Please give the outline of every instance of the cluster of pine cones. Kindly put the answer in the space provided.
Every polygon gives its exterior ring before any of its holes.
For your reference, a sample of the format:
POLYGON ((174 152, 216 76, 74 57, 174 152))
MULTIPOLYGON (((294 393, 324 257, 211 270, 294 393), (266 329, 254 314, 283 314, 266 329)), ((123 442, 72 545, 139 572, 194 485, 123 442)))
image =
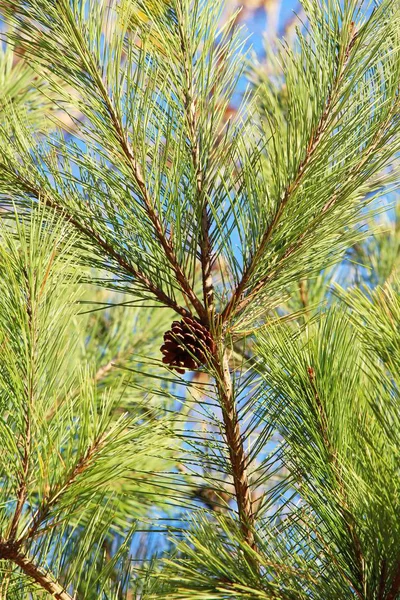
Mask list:
POLYGON ((183 374, 186 369, 193 370, 206 363, 209 358, 215 351, 215 344, 209 330, 193 317, 185 317, 180 321, 173 321, 171 329, 164 334, 164 344, 160 347, 163 354, 163 363, 175 369, 178 373, 183 374))

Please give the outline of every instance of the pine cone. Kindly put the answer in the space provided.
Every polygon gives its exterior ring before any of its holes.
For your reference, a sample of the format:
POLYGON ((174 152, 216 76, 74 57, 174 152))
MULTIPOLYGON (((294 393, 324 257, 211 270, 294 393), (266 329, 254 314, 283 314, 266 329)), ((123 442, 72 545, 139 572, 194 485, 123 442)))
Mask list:
POLYGON ((164 344, 160 347, 163 354, 163 363, 173 367, 179 373, 183 374, 186 369, 192 370, 196 369, 201 365, 207 362, 207 355, 211 354, 215 352, 215 344, 208 329, 195 319, 190 317, 185 317, 180 321, 173 321, 171 329, 164 334, 164 344))

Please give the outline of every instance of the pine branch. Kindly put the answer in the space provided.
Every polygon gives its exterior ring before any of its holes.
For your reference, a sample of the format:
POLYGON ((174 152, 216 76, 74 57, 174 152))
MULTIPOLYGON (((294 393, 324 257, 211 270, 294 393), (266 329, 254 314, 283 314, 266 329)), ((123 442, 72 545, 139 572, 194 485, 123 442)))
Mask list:
MULTIPOLYGON (((316 385, 316 375, 313 367, 308 367, 307 371, 311 388, 317 408, 319 420, 319 427, 324 446, 327 452, 329 462, 332 466, 331 471, 337 484, 341 498, 341 511, 344 525, 350 537, 353 547, 357 564, 358 573, 360 590, 365 589, 364 570, 364 566, 366 563, 362 550, 361 543, 354 526, 354 519, 348 508, 348 504, 344 486, 340 474, 340 468, 337 453, 331 442, 329 434, 329 427, 326 413, 318 391, 316 385)), ((357 593, 361 599, 361 592, 356 590, 357 593)))
MULTIPOLYGON (((299 249, 305 240, 306 236, 306 232, 304 232, 294 243, 289 246, 282 257, 279 265, 265 278, 260 280, 251 292, 240 302, 236 306, 236 312, 240 312, 255 300, 257 295, 273 278, 277 276, 282 269, 286 259, 299 249)), ((349 175, 350 182, 352 176, 360 172, 370 157, 375 152, 379 145, 383 140, 388 126, 392 118, 396 113, 400 105, 400 87, 398 93, 389 111, 388 115, 371 140, 365 153, 361 160, 355 165, 349 175)), ((314 218, 313 222, 310 222, 309 229, 317 225, 323 214, 332 209, 339 198, 335 193, 323 207, 320 213, 314 218)), ((226 308, 228 310, 229 303, 226 308)), ((229 315, 224 318, 227 319, 229 315)))
POLYGON ((62 216, 82 234, 89 239, 111 259, 121 266, 124 272, 135 279, 138 283, 151 293, 164 305, 169 307, 182 316, 189 316, 190 314, 188 310, 177 304, 177 302, 166 294, 147 277, 139 271, 118 252, 110 243, 105 240, 93 229, 79 221, 72 215, 68 213, 64 206, 60 205, 57 201, 41 190, 35 187, 32 182, 27 181, 17 174, 19 182, 25 189, 28 194, 46 206, 62 216))
MULTIPOLYGON (((255 543, 253 531, 254 519, 252 508, 251 492, 247 472, 247 459, 245 454, 234 395, 232 382, 226 350, 221 343, 219 350, 213 358, 219 401, 221 405, 237 504, 239 519, 244 539, 254 551, 255 543)), ((200 137, 193 83, 192 60, 192 53, 190 49, 190 42, 185 34, 183 24, 184 20, 180 4, 178 2, 178 27, 181 49, 184 65, 185 87, 184 91, 186 115, 191 146, 192 161, 196 179, 196 192, 197 200, 201 207, 201 234, 200 251, 202 274, 203 297, 207 313, 206 317, 208 328, 213 323, 214 305, 214 295, 211 258, 212 252, 210 237, 210 222, 207 198, 203 188, 205 176, 201 164, 201 156, 200 137)))
MULTIPOLYGON (((54 143, 52 139, 43 145, 43 153, 38 152, 38 164, 43 157, 44 167, 37 170, 37 179, 41 181, 50 175, 42 193, 35 176, 28 173, 29 166, 36 163, 22 152, 22 161, 25 156, 28 167, 20 170, 12 153, 6 155, 4 174, 4 197, 14 199, 26 207, 26 194, 60 214, 97 248, 102 264, 110 264, 115 273, 121 271, 129 281, 134 280, 161 303, 183 316, 189 316, 193 310, 181 307, 175 300, 175 290, 181 290, 188 307, 192 307, 208 329, 217 349, 209 359, 207 373, 215 379, 214 394, 203 402, 205 406, 212 405, 210 421, 205 421, 200 443, 209 443, 206 450, 193 446, 193 464, 200 468, 202 463, 229 475, 229 487, 233 485, 238 514, 230 521, 226 514, 220 521, 220 529, 207 514, 209 528, 198 526, 199 544, 196 548, 196 533, 191 540, 187 528, 182 537, 188 539, 188 553, 184 553, 183 574, 184 586, 196 595, 197 586, 209 589, 198 597, 213 594, 283 597, 336 597, 354 594, 361 599, 368 588, 373 595, 377 587, 382 600, 393 600, 400 592, 400 571, 394 557, 390 569, 386 569, 380 553, 374 554, 370 569, 365 566, 372 553, 372 545, 379 550, 380 536, 384 529, 378 531, 377 539, 368 548, 369 538, 363 533, 371 529, 368 519, 374 516, 372 501, 370 514, 365 514, 365 530, 360 518, 365 507, 357 495, 358 491, 346 486, 353 475, 363 483, 364 463, 358 458, 356 443, 367 438, 369 431, 362 437, 361 427, 370 423, 360 423, 360 433, 356 430, 354 449, 349 425, 354 424, 350 417, 340 430, 335 421, 336 400, 334 384, 339 385, 345 379, 329 372, 327 378, 315 381, 314 369, 308 369, 309 383, 304 372, 304 362, 299 358, 313 335, 312 328, 307 328, 307 340, 289 360, 294 338, 290 336, 281 345, 282 360, 278 358, 274 373, 275 348, 270 343, 265 359, 266 396, 261 397, 249 390, 255 380, 247 376, 246 365, 228 361, 228 341, 224 337, 224 323, 254 302, 249 311, 253 317, 267 292, 278 297, 279 291, 293 281, 299 283, 300 300, 306 310, 309 304, 305 282, 312 269, 307 261, 319 252, 314 239, 323 239, 324 233, 331 227, 321 259, 331 256, 330 240, 347 226, 346 216, 355 214, 356 194, 363 194, 366 188, 365 181, 371 171, 381 168, 390 151, 382 149, 386 142, 393 149, 391 123, 395 120, 398 100, 393 104, 392 93, 398 82, 397 71, 379 60, 371 66, 370 80, 368 53, 362 54, 363 40, 369 41, 374 35, 373 21, 370 34, 364 36, 367 26, 360 29, 360 42, 353 57, 352 49, 358 38, 352 24, 340 31, 341 23, 350 22, 352 8, 358 4, 353 0, 342 13, 340 1, 328 4, 310 23, 315 31, 310 44, 306 37, 299 40, 306 50, 299 57, 288 55, 287 81, 294 81, 291 91, 294 120, 286 122, 284 112, 270 121, 282 126, 282 145, 277 138, 265 146, 277 162, 271 168, 257 161, 260 154, 254 150, 244 128, 226 137, 226 146, 215 144, 220 116, 207 120, 222 97, 221 107, 227 99, 223 91, 229 88, 229 75, 233 75, 227 68, 227 80, 207 74, 219 70, 213 68, 214 53, 208 51, 216 40, 209 30, 211 19, 176 20, 172 9, 173 33, 165 44, 176 42, 175 33, 179 33, 182 58, 172 64, 173 73, 170 77, 147 68, 147 55, 141 55, 143 61, 135 62, 137 47, 131 49, 135 58, 126 70, 113 69, 112 62, 122 49, 122 43, 110 44, 109 55, 106 48, 103 55, 101 36, 103 13, 95 13, 93 21, 87 20, 85 11, 95 10, 96 2, 90 3, 82 10, 82 21, 72 18, 78 15, 79 3, 62 2, 63 18, 59 19, 52 3, 47 0, 32 0, 32 16, 22 2, 19 15, 22 22, 38 21, 37 33, 48 25, 49 61, 46 57, 46 39, 34 49, 42 64, 49 66, 58 74, 64 67, 71 70, 71 81, 77 83, 77 91, 82 93, 78 101, 93 121, 93 130, 89 130, 88 154, 78 147, 54 143), (277 522, 283 514, 290 524, 277 529, 277 538, 257 511, 257 501, 251 492, 267 482, 267 471, 275 459, 266 459, 260 466, 256 459, 269 451, 269 417, 276 412, 282 411, 283 448, 277 460, 291 459, 297 471, 265 498, 264 509, 269 510, 269 499, 282 501, 283 509, 279 508, 275 515, 277 522), (236 288, 230 298, 231 283, 211 276, 211 258, 226 254, 230 260, 230 269, 236 288), (299 511, 291 509, 300 495, 303 504, 312 506, 310 512, 317 516, 313 522, 317 530, 314 537, 312 530, 298 520, 299 511), (60 48, 67 49, 70 34, 77 49, 70 53, 71 61, 57 62, 58 34, 65 30, 60 48), (8 182, 6 169, 10 163, 29 183, 8 182), (112 205, 112 195, 124 194, 126 180, 137 205, 123 199, 112 205), (227 303, 221 315, 214 315, 214 292, 227 303), (382 93, 374 97, 369 91, 386 79, 386 67, 389 72, 387 89, 382 82, 382 93), (145 83, 132 86, 133 71, 140 74, 143 67, 145 83), (304 64, 315 68, 315 76, 301 78, 304 64), (194 556, 198 550, 200 557, 191 573, 188 556, 194 556), (239 233, 242 253, 239 258, 235 247, 235 231, 239 233), (231 139, 242 134, 245 139, 241 146, 230 145, 231 139), (348 462, 341 462, 344 447, 353 453, 348 462), (198 293, 191 279, 193 267, 193 280, 201 278, 202 291, 198 293), (156 85, 147 87, 146 76, 156 74, 156 85), (333 392, 332 413, 330 404, 325 405, 325 394, 333 392), (87 82, 94 97, 92 106, 84 88, 87 82), (157 275, 157 258, 161 259, 164 275, 157 275), (343 205, 345 210, 335 229, 335 219, 343 205), (219 431, 208 438, 208 423, 219 431), (84 200, 94 184, 93 197, 84 205, 84 200), (303 565, 316 578, 312 579, 303 575, 303 565), (320 49, 326 49, 328 58, 319 60, 320 49), (363 117, 354 118, 358 106, 362 106, 363 117), (319 177, 327 184, 320 196, 319 177), (64 207, 71 189, 71 208, 64 207), (308 104, 309 96, 308 82, 312 89, 312 105, 308 104), (296 474, 301 481, 301 489, 295 489, 296 474), (137 231, 130 232, 127 224, 137 224, 137 231), (168 83, 177 88, 164 95, 168 83), (254 470, 250 464, 256 464, 259 475, 253 479, 254 470), (101 170, 107 164, 107 175, 103 180, 101 170), (199 256, 201 270, 196 271, 196 261, 199 256), (354 467, 357 460, 361 464, 359 473, 354 467), (225 445, 221 452, 220 431, 225 445), (299 567, 299 578, 291 563, 299 567), (286 395, 292 403, 286 409, 286 395), (333 209, 332 219, 324 218, 333 209), (326 20, 319 29, 319 18, 326 20), (98 58, 91 45, 99 49, 98 58), (190 218, 182 218, 185 209, 190 218), (85 206, 80 216, 78 206, 85 206), (53 14, 54 27, 48 14, 53 14), (360 171, 358 178, 354 176, 355 170, 360 171), (387 570, 392 580, 387 582, 387 570), (270 399, 274 412, 267 404, 270 399), (77 176, 75 168, 83 171, 77 176), (298 366, 301 377, 296 378, 298 366), (37 19, 42 12, 43 22, 37 19), (278 380, 274 388, 273 376, 278 380), (308 387, 308 393, 304 395, 304 387, 308 387), (228 530, 234 520, 233 531, 228 530), (100 216, 101 226, 95 221, 100 216), (236 168, 230 169, 230 160, 236 168), (147 271, 146 260, 151 261, 147 271), (213 412, 217 402, 217 415, 213 412), (302 82, 298 87, 296 77, 302 82), (276 142, 276 152, 271 148, 276 142), (210 536, 214 527, 215 537, 210 536), (100 160, 96 152, 100 148, 100 160), (168 287, 163 288, 166 278, 168 287), (206 103, 211 96, 211 105, 206 103), (117 238, 120 232, 123 241, 117 238), (196 42, 191 41, 196 34, 196 42), (147 113, 147 100, 150 108, 147 113)), ((25 552, 32 552, 30 544, 42 544, 54 564, 64 565, 66 555, 62 547, 54 546, 51 534, 59 524, 64 522, 69 506, 74 520, 76 503, 82 503, 81 488, 90 490, 92 484, 102 480, 115 467, 125 469, 125 463, 119 460, 118 445, 111 444, 109 453, 101 451, 99 460, 94 460, 102 447, 102 436, 97 431, 82 442, 79 436, 79 450, 74 452, 76 436, 91 431, 90 411, 85 411, 83 423, 78 421, 70 439, 74 441, 69 452, 67 466, 59 471, 59 460, 54 456, 55 472, 50 485, 47 471, 38 485, 40 499, 17 542, 18 526, 23 509, 27 504, 27 482, 29 471, 29 454, 30 424, 25 422, 25 451, 22 457, 22 477, 17 492, 17 506, 12 520, 10 540, 0 541, 0 552, 15 552, 10 559, 44 590, 63 600, 71 600, 55 582, 50 590, 52 578, 44 576, 25 552), (110 462, 103 460, 110 454, 110 462)), ((189 491, 214 510, 218 510, 218 498, 209 494, 211 488, 205 486, 189 491)), ((54 427, 54 446, 64 449, 65 441, 62 425, 63 411, 54 423, 44 423, 54 427)), ((107 360, 118 353, 117 345, 110 349, 92 384, 106 376, 113 362, 107 360)), ((175 503, 189 498, 185 481, 182 494, 176 490, 164 495, 175 503)), ((336 358, 333 351, 324 353, 319 345, 317 363, 329 355, 326 371, 336 358)), ((342 402, 340 416, 345 422, 350 403, 342 402)), ((188 431, 192 424, 187 419, 182 436, 191 443, 188 431)), ((51 446, 41 449, 39 458, 44 461, 51 451, 51 446)), ((92 540, 84 522, 82 538, 87 540, 87 548, 92 540)), ((76 379, 71 377, 64 389, 73 390, 76 379)), ((176 597, 184 597, 180 580, 177 585, 176 597)), ((94 507, 93 528, 101 521, 94 507)), ((172 44, 165 53, 177 58, 172 44)), ((374 490, 370 484, 368 493, 374 501, 374 490)), ((227 61, 236 50, 226 50, 227 61)), ((388 478, 387 497, 393 491, 388 478)), ((162 33, 163 21, 154 24, 162 33)), ((84 545, 77 561, 87 553, 84 545)), ((149 434, 150 445, 154 441, 152 428, 149 434)), ((220 51, 216 58, 225 58, 225 53, 220 51)), ((125 432, 125 423, 121 423, 121 429, 117 433, 125 432)), ((162 578, 169 570, 159 569, 162 578)), ((100 542, 93 550, 93 556, 101 546, 100 542)), ((23 135, 22 142, 17 144, 17 151, 23 147, 23 135)), ((168 595, 168 589, 163 588, 160 594, 168 595)), ((361 401, 370 399, 366 391, 361 401)), ((82 579, 78 576, 76 585, 82 585, 82 579)), ((255 361, 258 367, 261 361, 256 355, 255 361)), ((385 519, 394 528, 396 522, 385 519)), ((371 442, 371 455, 376 449, 371 442)), ((219 480, 215 478, 216 494, 219 480)), ((313 9, 311 0, 309 4, 311 14, 313 9)), ((373 482, 366 477, 365 484, 373 482)), ((334 341, 342 338, 338 333, 334 341)), ((125 449, 129 457, 130 446, 125 449)), ((142 389, 149 390, 144 383, 142 389)))
POLYGON ((44 591, 48 592, 51 596, 57 600, 77 600, 76 594, 72 597, 50 574, 46 573, 34 563, 32 559, 26 554, 20 550, 20 545, 13 542, 6 541, 8 542, 0 541, 0 559, 11 561, 21 569, 23 573, 41 587, 44 591))
POLYGON ((203 299, 204 305, 206 309, 206 324, 210 326, 214 311, 214 293, 212 275, 212 267, 211 258, 212 252, 210 240, 210 220, 208 212, 208 204, 206 195, 203 190, 204 174, 201 164, 201 154, 199 130, 199 125, 197 117, 193 83, 192 62, 189 42, 185 35, 182 22, 182 15, 180 10, 178 10, 178 27, 181 49, 184 62, 185 87, 184 92, 186 116, 188 127, 191 147, 192 161, 195 174, 196 184, 196 199, 198 204, 202 205, 201 217, 200 255, 201 261, 202 277, 203 299))
POLYGON ((337 75, 326 101, 325 109, 322 113, 318 124, 311 134, 305 156, 299 165, 297 173, 293 181, 288 184, 272 220, 263 235, 257 249, 245 270, 240 281, 223 311, 221 316, 222 322, 228 321, 233 312, 240 312, 265 285, 266 280, 261 280, 248 298, 247 297, 241 302, 247 286, 265 252, 269 242, 279 223, 291 198, 299 187, 317 150, 329 123, 331 107, 333 107, 339 95, 347 64, 358 35, 352 23, 348 43, 340 55, 338 61, 337 75))
POLYGON ((135 159, 135 154, 124 131, 123 126, 115 109, 106 87, 97 66, 90 52, 84 52, 87 48, 85 42, 77 25, 73 14, 70 14, 70 22, 75 34, 80 43, 81 53, 81 57, 88 70, 94 77, 100 93, 106 107, 117 136, 118 141, 131 169, 134 178, 141 192, 148 216, 153 226, 156 235, 160 243, 182 289, 184 295, 195 309, 198 315, 202 318, 206 318, 206 312, 202 304, 193 290, 183 270, 176 257, 173 246, 172 239, 167 237, 164 231, 159 217, 154 207, 154 203, 149 194, 139 162, 135 159))
POLYGON ((37 510, 31 521, 31 524, 26 527, 26 533, 20 538, 19 542, 21 543, 33 538, 42 533, 39 529, 44 520, 45 520, 53 507, 59 502, 61 498, 69 489, 79 476, 83 474, 91 465, 96 455, 101 449, 104 443, 104 435, 101 435, 98 439, 94 441, 83 456, 79 460, 67 476, 65 481, 61 485, 57 486, 37 510))
POLYGON ((219 399, 220 399, 230 460, 241 529, 245 540, 254 551, 256 547, 253 530, 254 526, 254 517, 252 505, 252 497, 250 485, 247 472, 247 459, 243 443, 243 439, 241 433, 229 366, 229 361, 225 349, 219 349, 222 355, 222 359, 216 363, 217 379, 216 377, 219 399))
POLYGON ((11 523, 9 537, 10 540, 14 540, 16 536, 20 519, 27 496, 27 483, 29 471, 32 438, 31 429, 31 413, 33 405, 34 387, 34 380, 36 364, 36 335, 35 318, 31 293, 31 288, 27 272, 24 268, 26 299, 26 310, 28 322, 30 353, 30 370, 26 387, 26 394, 27 396, 24 416, 25 420, 24 451, 22 462, 22 471, 17 493, 17 501, 15 511, 11 523))

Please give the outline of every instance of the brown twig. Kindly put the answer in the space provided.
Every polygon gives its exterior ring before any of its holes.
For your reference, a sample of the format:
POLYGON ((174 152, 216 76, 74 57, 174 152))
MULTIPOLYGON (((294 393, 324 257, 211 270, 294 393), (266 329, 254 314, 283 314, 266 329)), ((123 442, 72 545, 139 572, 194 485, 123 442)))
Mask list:
MULTIPOLYGON (((87 55, 83 50, 79 50, 81 55, 82 60, 88 70, 94 77, 114 128, 123 153, 126 158, 142 197, 149 218, 153 226, 155 234, 160 243, 180 285, 184 295, 192 305, 201 318, 205 318, 206 312, 204 307, 193 290, 183 270, 176 257, 173 245, 172 239, 166 235, 147 188, 143 172, 126 135, 124 129, 117 112, 111 100, 101 75, 91 54, 87 55)), ((73 18, 71 24, 77 37, 81 42, 81 37, 79 29, 73 18)), ((84 42, 79 47, 86 49, 84 42)))
POLYGON ((36 566, 32 559, 28 555, 21 551, 19 545, 14 543, 1 541, 0 544, 0 559, 5 560, 9 560, 19 567, 24 573, 44 590, 57 600, 76 600, 76 596, 72 597, 52 576, 36 566))
POLYGON ((252 506, 252 497, 251 490, 247 473, 247 459, 240 430, 238 415, 229 366, 229 360, 225 349, 220 348, 221 358, 216 359, 215 367, 217 374, 216 381, 223 414, 223 417, 231 467, 241 529, 245 540, 252 549, 256 550, 256 545, 253 531, 254 523, 254 516, 252 506))
POLYGON ((78 461, 68 475, 65 481, 53 490, 47 498, 37 510, 31 521, 31 524, 27 526, 27 531, 19 541, 22 542, 35 537, 38 533, 39 528, 48 515, 50 511, 76 480, 91 464, 94 458, 103 445, 103 435, 97 438, 78 461))
MULTIPOLYGON (((329 94, 318 124, 311 134, 305 155, 303 159, 300 163, 295 178, 286 188, 276 211, 270 223, 261 238, 259 245, 247 267, 244 271, 241 280, 237 286, 231 298, 224 309, 221 316, 222 322, 226 321, 239 304, 248 284, 264 254, 270 240, 278 224, 291 197, 299 187, 308 168, 311 163, 317 149, 329 123, 330 114, 330 110, 338 96, 352 48, 354 46, 357 34, 353 24, 349 41, 346 47, 339 58, 339 66, 335 83, 329 94)), ((266 280, 261 280, 257 285, 258 290, 262 288, 266 280)))
POLYGON ((139 271, 118 252, 116 251, 114 247, 100 236, 94 229, 82 224, 72 215, 68 213, 64 206, 60 205, 46 193, 39 189, 31 182, 26 180, 18 173, 19 182, 24 186, 27 193, 34 198, 49 208, 63 216, 67 222, 71 224, 74 228, 101 248, 109 258, 115 261, 127 274, 131 276, 144 288, 152 293, 161 303, 170 308, 182 316, 190 316, 190 312, 185 308, 179 305, 175 300, 171 298, 145 275, 139 271))
POLYGON ((201 207, 201 225, 200 248, 200 255, 202 274, 203 300, 206 312, 204 316, 205 318, 205 325, 209 326, 213 319, 214 307, 214 292, 212 274, 211 253, 210 234, 209 236, 210 224, 207 199, 203 191, 204 177, 201 162, 201 153, 198 118, 197 118, 195 96, 193 82, 192 61, 187 39, 182 24, 182 15, 178 14, 178 28, 184 69, 185 79, 184 101, 191 148, 192 161, 195 174, 196 184, 196 198, 201 207))

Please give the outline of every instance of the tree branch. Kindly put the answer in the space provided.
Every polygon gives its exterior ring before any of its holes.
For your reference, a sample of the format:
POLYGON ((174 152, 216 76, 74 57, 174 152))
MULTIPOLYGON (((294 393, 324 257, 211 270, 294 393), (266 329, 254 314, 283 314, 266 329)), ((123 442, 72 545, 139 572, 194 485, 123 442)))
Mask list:
POLYGON ((148 216, 153 226, 156 236, 160 243, 180 285, 183 293, 201 318, 205 318, 206 312, 204 307, 193 290, 183 270, 176 257, 171 239, 166 236, 159 217, 154 207, 153 202, 146 185, 144 176, 139 163, 136 159, 134 152, 124 131, 123 126, 119 118, 97 66, 90 52, 86 55, 81 49, 87 50, 85 42, 82 38, 81 33, 76 23, 73 15, 71 15, 71 24, 75 34, 80 41, 80 54, 82 59, 88 70, 94 77, 114 128, 123 153, 128 161, 128 165, 132 172, 133 176, 140 191, 147 211, 148 216))
POLYGON ((215 367, 217 373, 216 382, 222 410, 226 437, 228 447, 239 517, 242 532, 245 540, 254 551, 256 547, 253 530, 254 524, 254 517, 252 505, 252 497, 251 490, 247 473, 247 459, 240 430, 239 420, 233 390, 228 357, 225 349, 221 348, 222 360, 216 360, 215 367))
POLYGON ((78 476, 82 474, 90 465, 94 457, 104 444, 103 436, 100 436, 87 450, 85 454, 80 458, 67 477, 63 484, 60 485, 54 489, 47 499, 37 510, 31 521, 31 525, 27 527, 27 531, 26 532, 19 541, 21 543, 36 536, 39 528, 43 521, 48 515, 50 511, 60 498, 76 480, 78 476))
POLYGON ((118 252, 116 251, 114 247, 100 236, 95 230, 84 225, 73 216, 67 212, 64 206, 61 206, 52 198, 48 194, 37 188, 30 181, 26 181, 18 172, 17 177, 27 193, 38 201, 62 216, 78 231, 97 245, 108 257, 116 262, 123 269, 125 273, 134 278, 144 288, 153 294, 163 305, 167 306, 182 316, 190 316, 190 312, 185 308, 179 305, 175 300, 171 298, 145 275, 139 271, 118 252))
MULTIPOLYGON (((349 41, 344 51, 339 59, 339 63, 336 80, 331 91, 328 96, 324 110, 321 115, 318 125, 312 132, 310 137, 305 156, 299 165, 296 176, 292 182, 287 185, 277 209, 269 225, 263 235, 256 251, 243 273, 242 278, 228 303, 224 309, 221 316, 222 322, 226 321, 237 307, 243 295, 250 280, 257 268, 259 263, 263 256, 271 238, 284 213, 286 207, 294 192, 298 189, 319 145, 329 123, 330 110, 337 98, 351 51, 356 41, 357 32, 351 29, 349 41)), ((265 283, 260 281, 256 289, 260 289, 260 283, 265 283)))
MULTIPOLYGON (((240 302, 236 306, 236 311, 240 312, 254 300, 260 290, 282 270, 282 262, 299 249, 305 238, 308 231, 310 231, 327 211, 333 208, 337 201, 337 194, 333 194, 329 201, 325 204, 320 212, 309 225, 308 229, 302 233, 296 241, 288 247, 277 266, 268 276, 260 280, 251 292, 240 302)), ((349 171, 348 179, 350 182, 353 175, 359 173, 366 163, 369 158, 381 142, 389 124, 400 104, 400 85, 397 91, 396 99, 393 103, 390 109, 387 117, 373 137, 365 151, 364 155, 360 161, 349 171)))
POLYGON ((210 221, 208 211, 208 204, 206 196, 203 192, 204 176, 201 164, 201 154, 198 119, 196 113, 196 106, 193 83, 192 61, 188 44, 182 24, 182 15, 178 14, 178 29, 180 38, 180 42, 184 65, 185 83, 184 100, 191 147, 192 162, 195 174, 196 184, 196 196, 198 203, 202 205, 201 216, 200 257, 201 261, 202 277, 203 300, 206 311, 205 318, 205 324, 209 327, 213 317, 214 309, 214 292, 212 276, 211 253, 211 247, 209 231, 210 229, 210 221))
POLYGON ((360 540, 354 527, 354 518, 348 507, 347 496, 342 479, 340 475, 340 467, 337 452, 332 443, 329 434, 329 427, 326 412, 316 386, 316 375, 313 367, 308 367, 307 371, 311 389, 316 404, 318 415, 319 427, 325 449, 327 453, 329 463, 332 465, 332 473, 338 489, 341 499, 340 509, 344 525, 350 537, 354 551, 358 571, 357 575, 359 579, 357 583, 362 591, 365 587, 365 580, 364 566, 366 563, 363 554, 360 540))
POLYGON ((75 594, 73 598, 50 574, 46 573, 41 569, 37 567, 29 556, 21 551, 19 545, 11 542, 4 542, 0 542, 0 559, 11 561, 19 567, 24 573, 44 590, 57 600, 77 600, 75 594))

